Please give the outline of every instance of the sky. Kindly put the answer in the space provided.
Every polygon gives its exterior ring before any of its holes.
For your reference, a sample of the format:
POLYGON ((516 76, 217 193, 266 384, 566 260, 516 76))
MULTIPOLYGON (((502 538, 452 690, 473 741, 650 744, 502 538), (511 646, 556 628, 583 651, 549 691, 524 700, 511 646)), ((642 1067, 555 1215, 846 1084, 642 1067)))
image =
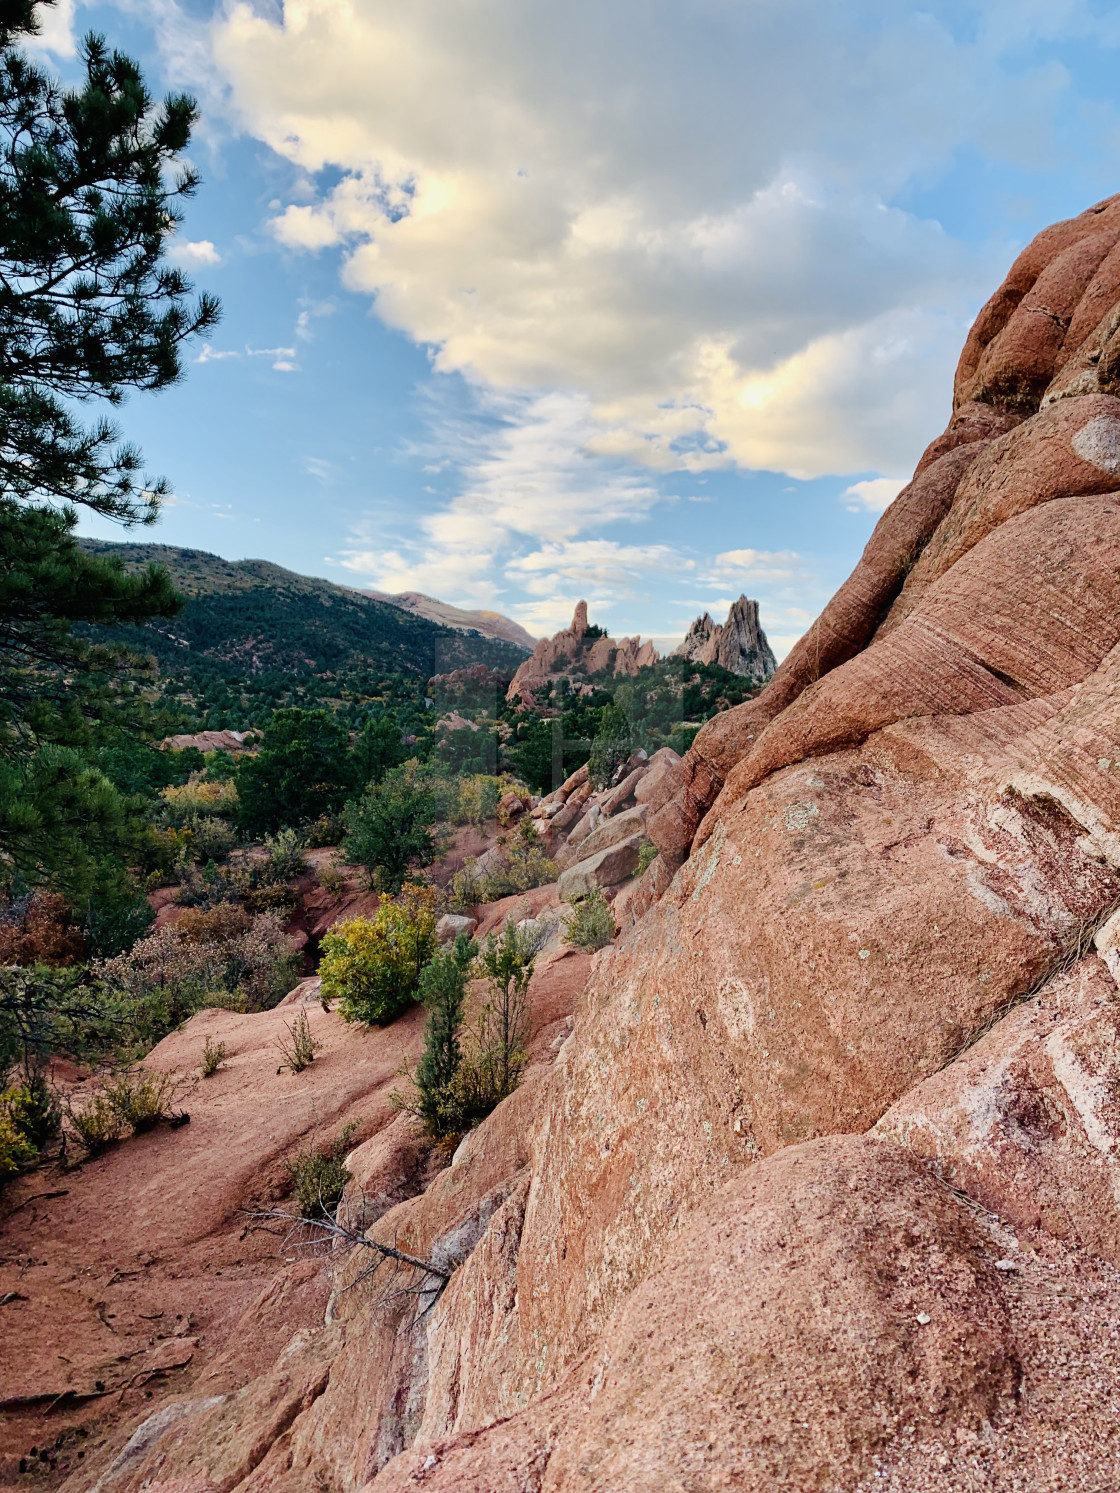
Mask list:
MULTIPOLYGON (((462 606, 499 609, 541 636, 566 625, 579 598, 611 633, 676 640, 704 609, 720 618, 741 591, 755 598, 780 658, 849 572, 876 521, 949 415, 952 374, 970 320, 1038 229, 1120 190, 1120 4, 1082 0, 594 0, 97 0, 63 0, 47 15, 37 51, 64 77, 75 76, 77 38, 94 29, 141 60, 154 89, 192 91, 203 113, 189 156, 204 178, 171 252, 225 307, 221 327, 187 353, 186 380, 167 392, 131 398, 118 419, 175 493, 150 539, 276 563, 352 586, 421 591, 462 606)), ((84 532, 128 538, 103 521, 85 520, 84 532)))

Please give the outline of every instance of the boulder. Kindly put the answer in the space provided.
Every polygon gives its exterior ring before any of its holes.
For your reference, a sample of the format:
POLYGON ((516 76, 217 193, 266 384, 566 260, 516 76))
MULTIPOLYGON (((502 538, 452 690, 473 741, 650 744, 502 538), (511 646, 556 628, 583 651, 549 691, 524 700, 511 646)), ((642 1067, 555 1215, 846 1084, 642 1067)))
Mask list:
POLYGON ((573 850, 581 844, 598 826, 602 818, 602 814, 599 802, 591 801, 583 814, 569 832, 563 848, 567 850, 573 850))
POLYGON ((498 806, 498 817, 507 821, 521 817, 525 811, 526 806, 521 796, 515 792, 509 792, 501 797, 498 806))
POLYGON ((469 937, 473 936, 478 926, 477 919, 468 916, 448 913, 440 917, 436 925, 436 936, 439 943, 453 942, 461 933, 469 937))
POLYGON ((580 860, 586 860, 611 845, 635 835, 644 835, 648 813, 644 805, 639 805, 600 822, 586 837, 578 847, 580 860))
POLYGON ((611 789, 602 800, 602 813, 606 816, 613 815, 634 796, 637 787, 649 770, 647 765, 643 764, 635 767, 624 776, 617 786, 611 789))
POLYGON ((1040 1228, 1120 1262, 1120 1011, 1115 980, 1101 959, 1092 956, 1053 982, 1041 997, 1016 1009, 956 1062, 906 1093, 880 1120, 874 1131, 936 1166, 939 1175, 1017 1228, 1040 1228))
POLYGON ((650 758, 645 772, 635 785, 633 792, 636 802, 653 805, 658 797, 669 773, 680 764, 681 758, 669 747, 662 747, 650 758))
POLYGON ((593 889, 611 887, 627 879, 637 870, 640 848, 645 841, 645 834, 635 834, 602 849, 561 873, 558 883, 559 897, 566 902, 587 896, 593 889))
POLYGON ((585 779, 582 784, 573 790, 569 795, 560 811, 551 817, 550 822, 552 827, 557 830, 564 830, 573 825, 582 812, 584 806, 592 791, 590 783, 585 779))

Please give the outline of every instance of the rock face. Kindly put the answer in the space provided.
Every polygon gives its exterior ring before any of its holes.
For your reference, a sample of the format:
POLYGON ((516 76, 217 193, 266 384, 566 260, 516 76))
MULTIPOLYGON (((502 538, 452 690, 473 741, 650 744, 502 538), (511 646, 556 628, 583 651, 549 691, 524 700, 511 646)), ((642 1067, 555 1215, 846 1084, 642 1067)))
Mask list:
POLYGON ((657 663, 659 655, 651 642, 642 643, 639 638, 625 638, 617 641, 605 635, 588 637, 587 603, 581 600, 576 607, 571 626, 536 645, 532 655, 520 665, 508 689, 507 699, 532 698, 533 692, 565 674, 578 673, 595 674, 606 670, 617 676, 635 676, 641 668, 657 663))
POLYGON ((776 661, 765 634, 760 625, 757 602, 742 595, 731 606, 726 624, 717 625, 706 611, 694 621, 681 645, 675 650, 674 655, 702 664, 717 664, 735 674, 750 678, 760 684, 768 682, 776 670, 776 661))
MULTIPOLYGON (((426 1314, 402 1291, 349 1290, 363 1257, 336 1259, 328 1323, 301 1331, 250 1381, 216 1404, 200 1378, 167 1424, 145 1432, 137 1416, 70 1487, 113 1493, 327 1488, 462 1493, 745 1489, 750 1493, 1014 1493, 1043 1487, 1090 1493, 1120 1486, 1117 1158, 1120 1153, 1120 926, 1120 197, 1039 235, 978 319, 961 360, 953 419, 878 525, 856 570, 758 698, 709 722, 683 761, 655 760, 633 789, 661 854, 628 898, 622 937, 570 975, 587 986, 529 1079, 478 1128, 421 1196, 401 1198, 371 1225, 381 1240, 455 1269, 426 1314), (134 1431, 139 1449, 105 1471, 134 1431)), ((553 797, 572 826, 602 806, 574 779, 553 797)))

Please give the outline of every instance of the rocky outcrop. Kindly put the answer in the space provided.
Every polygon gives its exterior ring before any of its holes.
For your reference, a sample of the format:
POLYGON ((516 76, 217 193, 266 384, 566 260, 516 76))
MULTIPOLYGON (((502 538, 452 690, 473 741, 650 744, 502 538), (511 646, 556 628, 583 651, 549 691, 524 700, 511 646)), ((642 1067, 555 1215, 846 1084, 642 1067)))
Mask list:
MULTIPOLYGON (((299 1333, 253 1381, 215 1405, 197 1380, 182 1412, 101 1485, 104 1493, 336 1488, 464 1493, 745 1488, 750 1493, 957 1493, 1052 1488, 1089 1493, 1120 1485, 1117 1211, 1120 899, 1120 400, 1110 385, 1120 199, 1113 199, 1032 243, 976 324, 962 359, 954 419, 878 526, 857 569, 759 697, 708 724, 684 760, 650 763, 632 790, 660 847, 642 907, 631 892, 623 934, 574 975, 590 979, 525 1084, 480 1126, 423 1194, 396 1202, 372 1225, 387 1244, 455 1267, 437 1302, 351 1288, 362 1257, 336 1261, 330 1323, 299 1333), (1101 355, 1067 377, 1093 337, 1101 355)), ((578 775, 532 813, 594 842, 604 803, 578 775)))
POLYGON ((245 743, 248 733, 227 729, 175 735, 167 738, 161 744, 164 749, 184 750, 190 747, 205 753, 213 751, 221 751, 233 754, 240 754, 246 750, 245 743))
POLYGON ((531 656, 518 669, 507 691, 508 701, 531 700, 535 692, 564 675, 593 675, 607 671, 616 676, 635 676, 644 667, 652 666, 660 657, 651 641, 642 642, 639 638, 624 638, 618 641, 597 632, 590 637, 586 602, 580 601, 576 607, 571 626, 537 644, 531 656))
POLYGON ((717 625, 707 612, 696 619, 673 655, 704 664, 716 664, 737 675, 749 678, 762 685, 774 675, 777 664, 759 620, 758 602, 741 595, 731 606, 726 623, 717 625))

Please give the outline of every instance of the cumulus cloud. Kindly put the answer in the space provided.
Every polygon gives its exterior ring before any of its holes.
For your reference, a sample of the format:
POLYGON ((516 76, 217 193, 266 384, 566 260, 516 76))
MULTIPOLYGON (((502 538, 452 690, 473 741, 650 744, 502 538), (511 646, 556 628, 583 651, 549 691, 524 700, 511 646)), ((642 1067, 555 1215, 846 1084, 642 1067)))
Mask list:
POLYGON ((39 23, 38 35, 25 39, 28 50, 49 52, 58 57, 73 57, 77 50, 74 22, 75 0, 58 0, 52 5, 36 5, 36 17, 39 23))
POLYGON ((283 244, 312 251, 340 246, 347 285, 371 295, 383 320, 433 348, 436 364, 501 389, 570 388, 590 395, 600 450, 668 469, 735 463, 807 476, 904 466, 937 424, 968 309, 995 272, 993 262, 890 202, 899 187, 973 143, 1025 162, 1047 149, 1049 116, 1068 79, 1057 67, 1017 68, 1007 60, 1028 37, 1092 29, 1087 6, 1068 0, 1060 15, 1003 1, 919 9, 874 0, 799 0, 734 7, 603 5, 577 0, 562 8, 490 0, 453 12, 436 0, 290 0, 282 12, 237 0, 216 31, 216 50, 245 123, 307 176, 331 168, 335 182, 311 200, 292 200, 273 224, 283 244))
POLYGON ((800 556, 792 551, 771 552, 742 548, 717 554, 702 578, 710 584, 719 585, 733 582, 741 586, 759 586, 800 583, 806 579, 808 574, 800 556))
MULTIPOLYGON (((860 476, 843 497, 852 508, 879 512, 895 479, 862 475, 906 471, 947 415, 951 372, 969 317, 1010 258, 1010 245, 970 246, 904 206, 908 188, 929 184, 962 150, 1029 169, 1053 151, 1055 114, 1071 91, 1068 71, 1032 48, 1077 37, 1117 44, 1116 24, 1086 0, 933 0, 921 6, 884 0, 754 0, 748 5, 573 1, 561 8, 522 0, 478 0, 466 8, 432 0, 229 0, 212 29, 213 56, 237 118, 292 165, 292 186, 273 209, 272 232, 290 251, 339 254, 343 285, 370 298, 381 321, 429 349, 435 371, 464 375, 498 424, 428 463, 463 479, 441 508, 410 527, 359 534, 344 562, 388 589, 425 589, 483 603, 517 587, 533 608, 562 605, 577 585, 624 597, 663 577, 658 547, 600 538, 608 525, 649 516, 658 494, 639 472, 699 472, 730 465, 809 477, 860 476)), ((716 562, 696 555, 696 578, 730 586, 716 562)))
MULTIPOLYGON (((643 569, 655 567, 670 554, 665 546, 635 546, 577 538, 588 529, 644 518, 659 500, 659 492, 639 476, 586 450, 591 423, 587 396, 560 392, 532 397, 490 396, 479 401, 477 420, 441 419, 433 434, 427 466, 437 472, 450 465, 459 473, 459 491, 419 521, 418 534, 397 534, 398 514, 374 536, 365 531, 338 562, 368 577, 379 590, 414 589, 486 604, 497 599, 510 581, 537 597, 567 580, 581 580, 605 599, 612 585, 625 589, 643 569)), ((531 614, 536 621, 541 608, 535 603, 531 614)))
POLYGON ((222 262, 221 256, 211 240, 200 240, 173 244, 169 257, 181 265, 192 267, 216 266, 222 262))

